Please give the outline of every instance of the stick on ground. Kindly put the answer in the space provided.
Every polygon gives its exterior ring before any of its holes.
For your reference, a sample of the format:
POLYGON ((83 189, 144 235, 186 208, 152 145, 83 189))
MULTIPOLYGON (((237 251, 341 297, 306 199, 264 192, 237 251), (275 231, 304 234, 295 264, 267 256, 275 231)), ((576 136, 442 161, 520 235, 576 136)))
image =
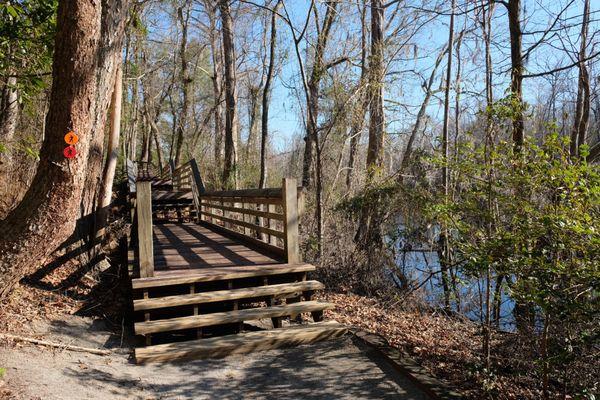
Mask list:
POLYGON ((4 333, 0 333, 0 338, 4 338, 40 345, 70 350, 70 351, 87 352, 92 354, 101 355, 108 355, 112 352, 110 350, 89 348, 64 344, 31 338, 25 337, 9 334, 4 333))

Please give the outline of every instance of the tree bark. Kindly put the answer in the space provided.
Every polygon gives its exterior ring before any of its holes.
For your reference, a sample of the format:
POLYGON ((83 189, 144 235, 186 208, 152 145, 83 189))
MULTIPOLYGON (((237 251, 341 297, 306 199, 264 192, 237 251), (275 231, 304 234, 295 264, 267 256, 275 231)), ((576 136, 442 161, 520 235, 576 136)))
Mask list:
POLYGON ((520 149, 524 141, 524 123, 523 104, 522 85, 524 69, 522 50, 522 33, 520 21, 521 0, 508 0, 506 4, 508 11, 510 37, 511 57, 511 94, 516 107, 513 121, 512 138, 516 150, 520 149))
POLYGON ((30 188, 19 205, 0 224, 0 298, 5 297, 19 280, 45 261, 54 250, 73 233, 78 221, 73 217, 80 214, 84 187, 89 180, 90 156, 94 153, 102 153, 103 133, 110 90, 114 83, 115 56, 120 52, 129 4, 129 0, 107 0, 95 2, 84 0, 61 0, 58 7, 57 24, 53 65, 53 80, 46 134, 41 150, 39 166, 30 188), (64 136, 72 128, 81 139, 76 146, 79 155, 70 161, 63 156, 64 136))
POLYGON ((359 81, 359 85, 360 95, 353 116, 350 132, 350 141, 349 152, 346 176, 346 190, 349 195, 352 191, 353 177, 356 155, 358 151, 358 147, 363 129, 364 121, 367 109, 369 105, 369 98, 366 86, 368 76, 367 59, 368 50, 367 49, 367 32, 368 34, 366 15, 366 0, 363 0, 361 10, 361 73, 359 81))
POLYGON ((178 121, 176 146, 174 158, 174 162, 176 167, 180 165, 181 159, 181 155, 187 123, 190 105, 190 92, 192 81, 193 81, 189 74, 187 54, 188 34, 188 26, 191 4, 186 0, 185 4, 177 10, 178 16, 178 20, 181 26, 182 35, 179 54, 181 66, 180 77, 182 88, 182 109, 178 121))
POLYGON ((576 105, 576 111, 571 136, 570 149, 571 157, 576 158, 579 154, 579 148, 586 143, 586 139, 589 121, 590 97, 590 89, 589 74, 586 63, 587 43, 589 20, 589 16, 590 0, 585 0, 581 30, 580 40, 581 40, 578 58, 579 62, 578 67, 579 71, 578 86, 576 105))
POLYGON ((0 145, 5 147, 5 151, 0 153, 0 204, 6 203, 9 209, 0 208, 0 218, 3 216, 4 212, 8 212, 11 206, 14 202, 13 192, 9 188, 14 169, 12 153, 14 152, 14 135, 16 130, 19 117, 18 92, 17 87, 17 77, 9 77, 0 95, 0 145))
POLYGON ((269 47, 269 63, 266 76, 266 79, 262 94, 261 136, 260 159, 260 173, 259 188, 265 188, 268 175, 268 169, 266 161, 269 129, 268 123, 271 91, 271 84, 274 74, 277 31, 277 11, 281 3, 282 2, 278 1, 272 13, 271 20, 271 31, 269 47))
POLYGON ((207 33, 210 43, 213 71, 212 81, 213 91, 213 108, 214 146, 215 170, 222 171, 223 145, 223 139, 224 133, 222 115, 223 117, 222 96, 222 58, 220 47, 218 44, 218 34, 216 24, 215 8, 213 6, 213 2, 209 0, 205 0, 205 8, 207 12, 209 20, 209 32, 207 33))
POLYGON ((116 169, 118 159, 122 101, 122 70, 121 65, 117 66, 115 83, 111 101, 110 116, 111 120, 107 146, 107 157, 104 169, 98 204, 99 212, 99 227, 103 228, 107 222, 108 212, 107 208, 110 204, 112 197, 112 190, 116 169))
MULTIPOLYGON (((385 71, 384 64, 384 6, 382 0, 371 0, 371 51, 369 63, 369 101, 370 107, 369 136, 366 165, 367 175, 367 189, 372 185, 376 177, 380 174, 383 163, 383 143, 385 131, 385 122, 383 98, 384 75, 385 71)), ((382 228, 378 218, 379 196, 375 195, 371 202, 367 202, 361 212, 361 217, 355 240, 360 246, 366 249, 371 245, 379 246, 382 241, 382 228)))
POLYGON ((222 179, 224 188, 237 188, 237 164, 238 160, 237 153, 237 114, 236 71, 236 61, 233 34, 233 24, 229 2, 228 0, 219 0, 219 6, 221 18, 225 74, 224 78, 225 86, 225 156, 222 179))
MULTIPOLYGON (((2 96, 0 99, 0 143, 9 148, 11 147, 17 125, 19 112, 17 82, 17 78, 11 75, 7 80, 2 92, 2 96)), ((2 164, 10 162, 10 150, 5 153, 0 155, 0 161, 2 164)))

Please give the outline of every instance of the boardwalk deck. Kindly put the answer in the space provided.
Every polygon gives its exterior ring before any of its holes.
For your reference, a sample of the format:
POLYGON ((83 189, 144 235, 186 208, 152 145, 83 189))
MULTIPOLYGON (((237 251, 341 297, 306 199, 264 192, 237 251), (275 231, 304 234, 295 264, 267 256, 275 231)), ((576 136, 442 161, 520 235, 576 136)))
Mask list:
POLYGON ((147 171, 134 187, 137 193, 133 204, 134 234, 129 253, 134 300, 133 308, 137 316, 135 332, 146 337, 146 347, 136 348, 136 359, 140 362, 181 358, 216 356, 311 342, 339 336, 345 332, 345 328, 336 323, 322 323, 323 311, 334 306, 330 303, 314 301, 313 294, 324 287, 320 282, 307 279, 307 273, 316 270, 313 265, 300 262, 298 239, 298 193, 294 181, 284 181, 282 188, 205 192, 197 167, 193 161, 175 170, 170 178, 152 179, 147 171), (274 330, 245 333, 245 323, 258 323, 263 326, 271 324, 274 330), (312 317, 313 323, 296 324, 302 314, 312 317), (282 323, 289 318, 290 323, 282 323))
POLYGON ((210 228, 194 223, 167 223, 154 225, 153 232, 155 276, 167 275, 172 271, 188 271, 217 267, 275 264, 285 262, 282 258, 252 245, 224 235, 210 228))

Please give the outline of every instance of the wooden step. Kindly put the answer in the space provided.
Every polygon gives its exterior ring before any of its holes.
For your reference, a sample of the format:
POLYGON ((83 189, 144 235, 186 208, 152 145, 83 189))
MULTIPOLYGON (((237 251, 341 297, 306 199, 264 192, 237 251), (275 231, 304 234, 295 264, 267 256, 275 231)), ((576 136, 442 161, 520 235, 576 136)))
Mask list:
POLYGON ((303 325, 299 325, 265 331, 251 332, 197 340, 157 345, 135 349, 135 358, 137 363, 142 363, 154 361, 165 361, 177 359, 196 358, 216 358, 223 357, 233 354, 240 354, 305 344, 342 336, 346 333, 347 328, 334 321, 329 321, 303 325))
POLYGON ((141 335, 159 332, 174 331, 179 330, 234 323, 252 320, 257 320, 267 318, 281 317, 299 314, 303 312, 314 312, 332 308, 335 306, 331 303, 316 301, 305 301, 296 303, 277 306, 247 309, 176 318, 144 322, 135 323, 135 333, 141 335))
POLYGON ((197 282, 228 280, 255 277, 268 276, 315 271, 315 265, 300 263, 298 264, 270 264, 238 266, 216 267, 194 270, 190 270, 188 274, 182 276, 180 271, 175 271, 176 275, 170 276, 166 272, 161 276, 133 279, 132 284, 133 289, 140 289, 185 284, 189 284, 197 282))
POLYGON ((293 283, 279 284, 264 286, 243 288, 182 295, 145 299, 134 300, 134 310, 139 311, 179 306, 200 304, 248 298, 258 298, 268 296, 281 296, 310 291, 320 290, 324 288, 323 284, 317 281, 305 281, 293 283))

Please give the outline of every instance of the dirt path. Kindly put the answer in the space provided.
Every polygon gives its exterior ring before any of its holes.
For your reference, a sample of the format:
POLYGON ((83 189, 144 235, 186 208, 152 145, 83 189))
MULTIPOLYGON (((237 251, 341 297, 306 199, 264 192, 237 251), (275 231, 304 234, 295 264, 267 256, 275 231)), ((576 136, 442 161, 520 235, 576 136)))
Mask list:
POLYGON ((43 334, 44 339, 81 346, 114 349, 114 354, 103 356, 51 349, 30 345, 9 345, 0 347, 0 366, 6 368, 6 383, 16 399, 206 399, 389 399, 418 400, 427 399, 423 394, 370 350, 349 337, 307 346, 230 357, 220 360, 201 360, 139 366, 132 363, 127 343, 121 348, 121 338, 106 331, 102 321, 71 316, 51 323, 37 323, 34 332, 43 334))

